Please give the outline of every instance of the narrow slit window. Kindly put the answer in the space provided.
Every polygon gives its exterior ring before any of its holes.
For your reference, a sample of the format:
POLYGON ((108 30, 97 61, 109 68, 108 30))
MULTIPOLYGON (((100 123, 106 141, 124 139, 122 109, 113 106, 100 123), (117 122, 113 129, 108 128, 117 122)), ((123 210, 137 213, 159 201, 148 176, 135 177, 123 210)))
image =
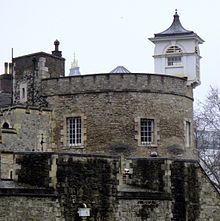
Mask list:
POLYGON ((22 88, 22 99, 25 99, 25 88, 22 88))
POLYGON ((188 146, 188 148, 191 144, 191 123, 188 121, 186 121, 186 136, 185 134, 186 138, 186 146, 188 146))

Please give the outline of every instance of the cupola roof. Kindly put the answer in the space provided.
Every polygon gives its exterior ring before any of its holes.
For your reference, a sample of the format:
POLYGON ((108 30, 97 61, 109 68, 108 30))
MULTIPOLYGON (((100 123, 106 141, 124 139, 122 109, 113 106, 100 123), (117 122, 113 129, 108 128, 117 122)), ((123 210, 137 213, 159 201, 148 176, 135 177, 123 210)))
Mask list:
POLYGON ((164 31, 159 33, 155 34, 155 37, 161 37, 175 35, 187 35, 191 34, 189 35, 196 34, 192 31, 186 30, 182 25, 180 21, 179 16, 177 12, 177 9, 175 12, 173 21, 170 27, 164 31))
POLYGON ((199 43, 203 43, 204 41, 204 40, 200 38, 197 34, 192 31, 185 29, 182 25, 180 21, 179 16, 177 12, 177 10, 176 9, 173 18, 174 16, 173 21, 169 28, 162 32, 154 34, 154 38, 150 38, 151 41, 160 40, 160 39, 175 38, 197 38, 199 41, 199 43))

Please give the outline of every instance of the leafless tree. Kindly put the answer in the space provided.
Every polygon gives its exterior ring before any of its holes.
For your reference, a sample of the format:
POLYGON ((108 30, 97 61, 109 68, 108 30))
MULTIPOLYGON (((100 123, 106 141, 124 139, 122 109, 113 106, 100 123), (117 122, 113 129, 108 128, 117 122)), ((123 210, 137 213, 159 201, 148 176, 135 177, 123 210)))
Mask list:
POLYGON ((220 96, 219 92, 217 88, 213 88, 211 87, 205 102, 200 102, 194 115, 195 134, 196 142, 196 146, 198 150, 200 163, 211 180, 217 189, 220 190, 220 96))

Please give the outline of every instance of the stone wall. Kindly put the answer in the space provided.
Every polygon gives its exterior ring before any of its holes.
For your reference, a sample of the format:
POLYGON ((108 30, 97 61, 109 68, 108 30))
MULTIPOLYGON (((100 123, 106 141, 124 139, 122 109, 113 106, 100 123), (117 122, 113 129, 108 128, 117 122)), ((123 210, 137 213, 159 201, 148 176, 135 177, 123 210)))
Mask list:
POLYGON ((25 55, 20 57, 17 57, 13 59, 14 64, 14 68, 16 79, 19 78, 21 78, 25 73, 25 71, 32 71, 33 69, 33 58, 37 59, 36 60, 36 67, 38 66, 39 58, 43 57, 46 58, 45 68, 46 66, 50 75, 48 76, 53 77, 57 77, 64 76, 65 69, 64 68, 64 63, 65 59, 61 57, 59 57, 43 52, 37 52, 39 53, 34 53, 29 55, 25 55))
MULTIPOLYGON (((30 199, 23 196, 25 192, 17 189, 6 189, 0 186, 0 191, 1 203, 9 203, 11 207, 16 209, 17 213, 29 215, 29 211, 24 212, 22 206, 17 210, 18 205, 16 202, 28 203, 29 207, 33 206, 33 213, 39 211, 42 206, 39 202, 39 195, 44 206, 46 202, 46 208, 51 207, 42 214, 42 220, 63 220, 68 221, 72 220, 76 221, 81 220, 78 215, 78 210, 84 203, 91 209, 91 213, 87 220, 94 221, 120 221, 135 220, 140 221, 144 220, 153 221, 168 220, 173 221, 198 220, 202 221, 209 220, 218 221, 220 214, 220 208, 219 206, 220 198, 219 194, 196 161, 192 160, 177 160, 165 158, 137 158, 132 157, 126 158, 115 156, 70 154, 64 153, 57 153, 17 152, 15 155, 15 182, 26 187, 26 193, 31 193, 34 191, 38 193, 30 199), (17 199, 12 202, 13 195, 17 195, 17 199), (48 218, 48 214, 52 211, 58 211, 51 213, 51 218, 48 218), (51 195, 53 192, 57 194, 57 198, 51 195), (7 194, 8 198, 3 194, 7 194)), ((0 207, 0 214, 7 214, 4 210, 5 206, 0 207)))
POLYGON ((13 174, 14 160, 14 156, 13 152, 1 152, 0 158, 1 166, 1 179, 13 179, 13 174))
POLYGON ((7 120, 13 129, 15 129, 14 133, 2 133, 2 144, 0 144, 0 148, 6 150, 42 150, 65 151, 78 153, 113 154, 122 154, 126 156, 148 156, 152 151, 156 151, 160 156, 168 157, 187 158, 195 159, 194 144, 192 129, 192 111, 193 107, 192 88, 187 86, 187 79, 167 76, 148 74, 131 74, 107 74, 80 76, 42 80, 42 84, 39 84, 42 89, 42 93, 38 94, 53 111, 52 113, 46 109, 30 106, 24 107, 11 107, 1 111, 0 121, 2 125, 7 120), (67 143, 67 130, 66 119, 73 116, 78 117, 82 117, 82 132, 83 144, 79 147, 70 148, 67 143), (154 119, 155 123, 154 143, 147 145, 140 145, 140 118, 145 118, 154 119), (191 122, 191 145, 186 147, 186 139, 185 122, 187 121, 191 122))
POLYGON ((15 150, 24 151, 47 151, 51 149, 49 144, 51 140, 51 126, 52 122, 51 110, 45 108, 43 109, 35 107, 14 106, 7 108, 1 110, 0 117, 0 122, 1 130, 0 134, 2 139, 1 138, 0 149, 2 151, 17 151, 15 150), (9 128, 7 129, 2 128, 4 123, 8 124, 9 128))
POLYGON ((0 194, 0 221, 55 221, 62 221, 66 220, 62 218, 60 209, 58 201, 56 198, 47 197, 41 198, 41 197, 9 196, 1 196, 0 194))
POLYGON ((36 53, 24 56, 18 57, 13 59, 14 65, 14 71, 13 96, 13 104, 21 103, 25 103, 31 105, 39 105, 47 106, 41 99, 41 78, 50 78, 64 76, 65 74, 65 65, 64 63, 65 59, 63 58, 48 54, 43 52, 38 52, 40 53, 36 53), (25 91, 27 98, 23 99, 22 96, 21 84, 25 85, 25 91))

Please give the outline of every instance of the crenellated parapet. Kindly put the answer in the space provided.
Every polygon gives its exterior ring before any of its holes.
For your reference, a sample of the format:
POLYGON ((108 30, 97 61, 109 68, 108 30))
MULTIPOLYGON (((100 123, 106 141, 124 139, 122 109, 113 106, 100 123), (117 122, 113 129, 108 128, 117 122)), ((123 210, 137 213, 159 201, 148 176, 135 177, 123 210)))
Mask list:
POLYGON ((137 73, 107 73, 103 74, 84 75, 68 77, 42 79, 42 96, 45 97, 60 95, 64 96, 66 95, 86 93, 94 93, 117 92, 132 92, 149 93, 170 94, 187 97, 192 99, 192 88, 187 86, 187 82, 186 78, 177 77, 173 76, 166 76, 157 74, 137 73))

